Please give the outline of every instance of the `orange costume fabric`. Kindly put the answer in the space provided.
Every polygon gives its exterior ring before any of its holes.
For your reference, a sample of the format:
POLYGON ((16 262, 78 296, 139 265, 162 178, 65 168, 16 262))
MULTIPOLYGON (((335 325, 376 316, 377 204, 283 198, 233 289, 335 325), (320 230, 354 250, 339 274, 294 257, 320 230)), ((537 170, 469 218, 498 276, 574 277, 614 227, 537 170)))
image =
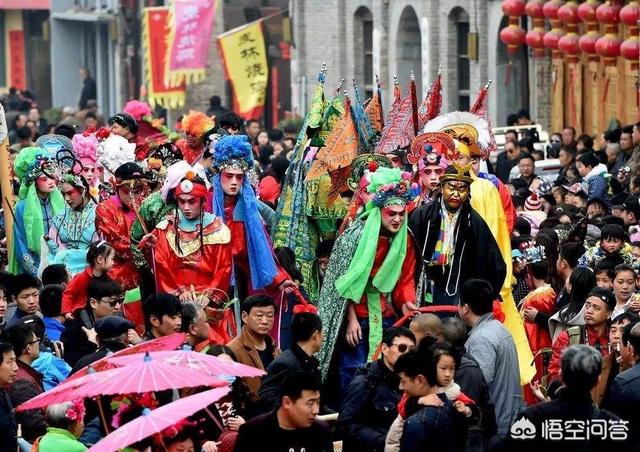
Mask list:
MULTIPOLYGON (((414 301, 416 297, 416 291, 414 277, 414 270, 416 267, 416 255, 413 240, 410 236, 407 239, 407 251, 396 286, 391 294, 391 300, 395 308, 400 311, 405 303, 414 301)), ((381 235, 378 239, 378 243, 372 269, 370 275, 370 281, 374 278, 382 265, 390 247, 390 239, 381 235)), ((380 293, 380 298, 381 310, 383 318, 394 317, 396 314, 387 299, 387 294, 380 293)), ((367 298, 365 294, 360 302, 354 305, 354 309, 355 313, 358 318, 368 318, 367 298)))
POLYGON ((125 209, 125 207, 117 196, 113 196, 101 202, 96 209, 96 219, 95 221, 97 233, 115 249, 115 262, 114 266, 109 273, 110 277, 115 280, 122 286, 124 290, 130 290, 140 285, 140 279, 137 269, 133 262, 134 260, 131 250, 131 228, 135 218, 135 213, 129 209, 125 209))
MULTIPOLYGON (((556 293, 550 285, 545 285, 530 292, 522 301, 520 308, 521 315, 525 308, 534 308, 544 314, 551 315, 555 312, 556 302, 556 293)), ((524 326, 530 346, 531 350, 534 355, 543 348, 547 348, 552 346, 552 342, 549 329, 536 323, 525 320, 524 326)), ((543 368, 542 355, 535 357, 536 374, 532 381, 539 380, 543 374, 543 368)), ((528 404, 538 403, 529 386, 525 386, 525 399, 528 404)))
MULTIPOLYGON (((211 289, 223 290, 231 299, 229 292, 232 269, 232 252, 230 242, 231 236, 230 232, 221 219, 210 214, 204 214, 203 249, 200 245, 200 225, 195 226, 194 231, 187 231, 177 227, 179 250, 176 244, 176 231, 174 215, 159 223, 153 233, 157 238, 154 250, 156 276, 159 292, 170 292, 190 290, 192 286, 197 294, 210 291, 213 296, 218 294, 211 289)), ((230 340, 236 327, 231 309, 226 309, 213 319, 208 313, 211 328, 225 341, 230 340)))

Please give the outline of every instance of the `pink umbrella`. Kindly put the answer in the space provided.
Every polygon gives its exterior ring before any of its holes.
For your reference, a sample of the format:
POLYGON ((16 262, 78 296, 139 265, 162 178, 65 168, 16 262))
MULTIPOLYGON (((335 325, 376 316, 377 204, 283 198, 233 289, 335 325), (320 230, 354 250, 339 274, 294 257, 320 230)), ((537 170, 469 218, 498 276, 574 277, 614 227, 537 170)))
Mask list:
MULTIPOLYGON (((227 375, 241 377, 256 377, 265 375, 265 371, 246 365, 222 359, 221 358, 189 350, 179 350, 175 351, 167 351, 151 352, 150 355, 152 359, 168 364, 188 369, 200 370, 216 376, 227 375)), ((133 362, 137 362, 143 357, 139 354, 134 355, 122 356, 110 355, 107 360, 117 366, 125 366, 133 362)))
POLYGON ((141 416, 125 424, 101 440, 88 450, 95 452, 110 452, 119 450, 131 444, 161 431, 217 401, 230 391, 230 387, 221 387, 196 394, 176 401, 153 410, 145 409, 141 416))
POLYGON ((78 378, 87 374, 89 367, 91 367, 96 371, 100 372, 115 367, 112 363, 108 361, 109 358, 153 351, 165 351, 174 350, 179 347, 185 342, 186 333, 173 333, 173 334, 148 341, 126 348, 99 360, 88 366, 81 369, 69 377, 67 380, 68 381, 78 378))

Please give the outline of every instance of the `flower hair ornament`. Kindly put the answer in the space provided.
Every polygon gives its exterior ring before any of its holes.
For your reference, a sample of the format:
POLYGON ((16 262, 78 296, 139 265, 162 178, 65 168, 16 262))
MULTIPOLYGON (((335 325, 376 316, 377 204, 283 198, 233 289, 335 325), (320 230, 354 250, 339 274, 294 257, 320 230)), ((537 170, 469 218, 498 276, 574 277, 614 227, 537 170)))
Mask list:
POLYGON ((537 245, 533 242, 525 242, 520 245, 521 256, 519 260, 523 263, 530 264, 537 263, 542 261, 546 258, 544 245, 537 245))
POLYGON ((380 208, 391 205, 406 205, 419 194, 419 188, 417 183, 411 182, 412 174, 409 172, 402 172, 398 169, 379 168, 377 171, 371 174, 371 181, 367 189, 369 193, 375 193, 371 203, 376 207, 380 208))
POLYGON ((85 414, 86 410, 82 399, 77 399, 71 402, 71 406, 66 410, 65 415, 66 418, 71 421, 76 422, 84 419, 85 414))
POLYGON ((225 135, 218 140, 214 146, 213 153, 213 166, 220 171, 229 168, 246 172, 253 168, 253 151, 246 135, 225 135))

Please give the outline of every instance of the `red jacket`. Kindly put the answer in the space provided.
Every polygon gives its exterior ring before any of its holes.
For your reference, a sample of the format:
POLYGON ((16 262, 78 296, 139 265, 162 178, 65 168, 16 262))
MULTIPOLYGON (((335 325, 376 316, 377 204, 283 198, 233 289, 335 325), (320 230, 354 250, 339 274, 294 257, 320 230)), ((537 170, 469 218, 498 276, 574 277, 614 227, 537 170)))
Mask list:
MULTIPOLYGON (((560 358, 562 353, 569 345, 569 334, 567 331, 563 331, 557 338, 552 347, 552 355, 548 370, 548 381, 550 382, 559 378, 561 369, 560 364, 560 358)), ((593 328, 586 326, 581 328, 580 343, 594 347, 599 348, 600 353, 604 356, 609 355, 608 344, 609 346, 608 332, 599 337, 593 328), (587 344, 585 344, 584 331, 585 327, 587 331, 587 344)))
POLYGON ((84 271, 75 275, 63 292, 61 314, 72 313, 77 309, 86 307, 87 297, 87 291, 89 283, 93 275, 92 269, 89 265, 84 271))

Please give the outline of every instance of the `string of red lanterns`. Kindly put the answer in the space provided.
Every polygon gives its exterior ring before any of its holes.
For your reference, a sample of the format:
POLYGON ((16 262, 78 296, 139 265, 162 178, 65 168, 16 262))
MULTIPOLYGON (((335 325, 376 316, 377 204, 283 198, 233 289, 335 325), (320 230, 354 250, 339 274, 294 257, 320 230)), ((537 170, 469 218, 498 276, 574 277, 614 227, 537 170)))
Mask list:
POLYGON ((502 4, 502 11, 508 18, 508 25, 500 31, 499 38, 500 36, 501 41, 507 45, 507 52, 511 55, 515 54, 520 46, 525 43, 526 37, 526 30, 520 26, 520 17, 525 14, 525 0, 505 0, 502 4))
POLYGON ((640 19, 640 6, 636 0, 633 0, 621 9, 619 16, 622 23, 629 28, 629 38, 622 43, 620 47, 620 52, 623 58, 631 61, 631 69, 637 71, 640 67, 640 44, 638 22, 640 19))
POLYGON ((579 40, 578 31, 578 24, 580 23, 580 19, 578 15, 578 3, 574 0, 570 0, 558 9, 558 19, 565 24, 566 34, 559 39, 558 44, 558 48, 565 56, 567 62, 577 63, 580 50, 578 44, 579 40))
POLYGON ((543 42, 545 48, 551 49, 552 58, 560 58, 562 54, 558 49, 558 42, 563 35, 562 23, 558 18, 558 11, 562 3, 561 0, 548 0, 543 6, 543 14, 549 21, 551 25, 551 30, 544 35, 543 42))
POLYGON ((578 43, 579 49, 588 56, 588 60, 591 61, 597 62, 599 58, 595 48, 596 43, 599 38, 599 25, 596 16, 596 10, 602 3, 598 0, 588 0, 578 6, 578 15, 585 24, 587 33, 581 36, 578 43))
POLYGON ((596 41, 595 50, 603 59, 606 66, 616 66, 616 58, 620 56, 620 47, 622 43, 618 36, 618 25, 620 18, 621 5, 616 2, 607 1, 596 9, 596 17, 600 23, 605 24, 605 34, 596 41))
POLYGON ((532 19, 533 26, 531 31, 527 32, 525 40, 527 46, 533 49, 533 57, 538 58, 544 57, 545 53, 544 39, 545 31, 544 25, 543 0, 531 0, 526 3, 525 10, 526 15, 532 19))

